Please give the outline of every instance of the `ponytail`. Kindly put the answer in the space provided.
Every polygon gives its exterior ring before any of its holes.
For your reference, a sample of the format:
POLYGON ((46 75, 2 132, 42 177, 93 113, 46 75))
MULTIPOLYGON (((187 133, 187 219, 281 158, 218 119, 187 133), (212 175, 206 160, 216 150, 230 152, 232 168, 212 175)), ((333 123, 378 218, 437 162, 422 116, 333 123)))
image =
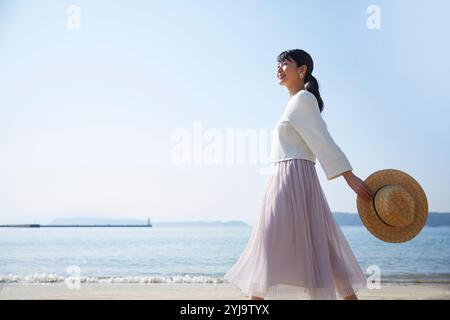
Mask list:
POLYGON ((319 85, 317 79, 311 74, 304 79, 306 80, 305 89, 310 92, 313 93, 316 98, 318 102, 320 112, 322 112, 324 105, 323 101, 320 95, 319 89, 319 85))

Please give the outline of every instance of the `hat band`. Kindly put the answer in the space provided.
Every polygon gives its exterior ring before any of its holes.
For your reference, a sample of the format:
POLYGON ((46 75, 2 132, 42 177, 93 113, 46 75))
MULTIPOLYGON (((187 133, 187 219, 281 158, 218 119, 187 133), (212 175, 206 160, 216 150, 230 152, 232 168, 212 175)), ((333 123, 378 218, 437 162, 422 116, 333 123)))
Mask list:
POLYGON ((387 224, 385 225, 392 227, 396 227, 393 225, 389 224, 385 221, 383 219, 378 213, 376 207, 375 203, 375 199, 377 194, 383 187, 383 186, 379 188, 378 188, 374 194, 372 198, 372 206, 374 209, 375 213, 382 223, 387 224))

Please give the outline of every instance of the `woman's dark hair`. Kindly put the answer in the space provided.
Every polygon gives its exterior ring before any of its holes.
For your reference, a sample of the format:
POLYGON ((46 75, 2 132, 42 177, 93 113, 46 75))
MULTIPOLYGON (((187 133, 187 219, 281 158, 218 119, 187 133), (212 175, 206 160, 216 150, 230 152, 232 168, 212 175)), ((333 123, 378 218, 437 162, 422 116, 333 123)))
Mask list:
POLYGON ((310 92, 314 94, 318 102, 320 112, 322 112, 324 105, 323 101, 320 95, 319 89, 319 85, 317 79, 312 75, 314 64, 312 58, 306 51, 299 49, 294 49, 290 50, 284 51, 278 55, 277 60, 280 64, 287 59, 292 62, 296 62, 297 66, 307 65, 307 71, 305 77, 305 89, 310 92))

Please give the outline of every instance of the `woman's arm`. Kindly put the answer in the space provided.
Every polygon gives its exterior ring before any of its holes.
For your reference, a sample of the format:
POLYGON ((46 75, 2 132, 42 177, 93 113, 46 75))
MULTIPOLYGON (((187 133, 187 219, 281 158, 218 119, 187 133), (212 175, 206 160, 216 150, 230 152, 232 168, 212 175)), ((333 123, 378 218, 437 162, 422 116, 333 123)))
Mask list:
POLYGON ((360 178, 355 175, 354 175, 352 171, 349 171, 342 173, 342 175, 345 179, 347 183, 355 192, 365 200, 367 201, 371 201, 373 197, 374 193, 373 192, 360 178))
POLYGON ((291 123, 299 133, 316 156, 321 164, 326 174, 328 180, 331 180, 342 175, 353 190, 365 200, 369 201, 373 198, 373 193, 363 181, 352 173, 353 168, 345 155, 340 148, 335 142, 327 129, 327 126, 320 113, 316 99, 306 93, 297 96, 292 106, 287 113, 287 117, 291 123))
POLYGON ((328 131, 327 126, 321 115, 316 98, 309 92, 297 94, 288 110, 286 116, 308 146, 318 159, 329 181, 339 176, 344 172, 349 171, 353 169, 347 158, 340 148, 335 142, 328 131))

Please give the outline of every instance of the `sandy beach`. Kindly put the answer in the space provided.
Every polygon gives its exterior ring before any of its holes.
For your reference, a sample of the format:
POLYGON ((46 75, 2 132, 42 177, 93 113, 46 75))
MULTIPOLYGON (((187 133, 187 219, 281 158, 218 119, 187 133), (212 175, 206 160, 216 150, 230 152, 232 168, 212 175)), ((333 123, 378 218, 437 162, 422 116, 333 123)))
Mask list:
MULTIPOLYGON (((92 300, 99 299, 114 300, 118 299, 151 300, 244 300, 249 299, 237 289, 229 284, 123 284, 81 284, 80 289, 69 289, 65 283, 49 284, 3 284, 0 290, 0 300, 41 299, 88 299, 92 300)), ((358 296, 360 300, 422 300, 429 299, 450 300, 450 284, 434 283, 432 284, 383 284, 380 289, 365 289, 359 292, 358 296)))

